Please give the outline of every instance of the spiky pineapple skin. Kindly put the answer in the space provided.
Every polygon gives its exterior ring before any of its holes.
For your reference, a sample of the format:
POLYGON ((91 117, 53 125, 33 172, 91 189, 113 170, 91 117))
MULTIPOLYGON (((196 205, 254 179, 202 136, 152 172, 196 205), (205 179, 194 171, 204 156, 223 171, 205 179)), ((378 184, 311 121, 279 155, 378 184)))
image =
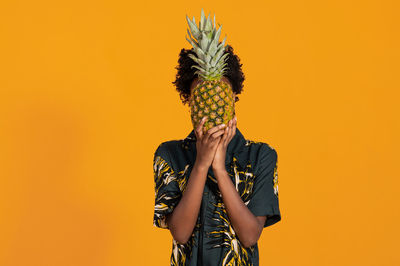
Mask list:
POLYGON ((230 84, 221 79, 217 80, 202 80, 192 90, 190 101, 191 120, 194 129, 196 129, 201 120, 206 115, 208 118, 203 127, 203 133, 206 133, 210 129, 218 125, 223 124, 228 125, 228 121, 235 117, 235 104, 233 92, 230 84))

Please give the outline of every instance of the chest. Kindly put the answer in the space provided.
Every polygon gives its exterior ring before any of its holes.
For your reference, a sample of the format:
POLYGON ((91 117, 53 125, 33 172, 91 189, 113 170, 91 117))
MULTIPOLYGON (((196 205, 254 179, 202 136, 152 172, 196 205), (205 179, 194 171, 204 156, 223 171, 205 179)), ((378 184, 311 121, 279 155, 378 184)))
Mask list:
MULTIPOLYGON (((247 161, 247 163, 243 166, 239 165, 236 158, 232 157, 231 161, 226 167, 226 169, 231 181, 242 200, 247 205, 251 197, 252 193, 254 189, 255 177, 253 170, 254 168, 251 161, 247 161)), ((222 202, 222 196, 214 173, 210 167, 208 171, 202 199, 203 203, 207 205, 213 204, 217 204, 222 202)), ((189 180, 193 165, 187 161, 186 164, 181 165, 181 170, 177 173, 180 190, 183 192, 184 191, 189 180)))

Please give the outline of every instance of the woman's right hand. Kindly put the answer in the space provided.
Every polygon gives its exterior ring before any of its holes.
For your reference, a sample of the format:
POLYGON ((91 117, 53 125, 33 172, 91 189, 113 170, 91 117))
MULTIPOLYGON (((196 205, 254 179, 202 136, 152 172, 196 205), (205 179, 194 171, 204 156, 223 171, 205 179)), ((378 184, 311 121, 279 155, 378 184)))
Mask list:
POLYGON ((196 139, 197 139, 196 144, 197 153, 196 158, 196 163, 201 167, 207 169, 211 166, 217 147, 222 136, 224 134, 226 125, 225 124, 221 124, 210 129, 205 133, 203 133, 203 126, 208 117, 203 117, 201 121, 198 125, 195 131, 196 139))

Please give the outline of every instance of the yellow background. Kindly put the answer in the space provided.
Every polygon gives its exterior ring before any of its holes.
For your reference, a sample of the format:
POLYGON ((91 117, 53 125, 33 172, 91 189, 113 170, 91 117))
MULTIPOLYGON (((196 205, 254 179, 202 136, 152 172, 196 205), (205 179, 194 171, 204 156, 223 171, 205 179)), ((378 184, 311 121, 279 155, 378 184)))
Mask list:
POLYGON ((260 265, 400 265, 398 242, 400 237, 399 188, 399 103, 399 5, 396 1, 142 1, 11 1, 0 2, 0 266, 91 266, 168 265, 172 242, 170 231, 153 227, 154 189, 152 162, 154 151, 162 141, 185 138, 191 129, 188 107, 182 104, 172 82, 175 78, 178 55, 181 48, 191 48, 185 38, 187 26, 185 14, 199 21, 201 8, 216 15, 216 21, 223 25, 221 39, 225 36, 241 60, 246 78, 237 108, 238 127, 246 138, 268 143, 278 151, 279 192, 282 221, 264 230, 259 241, 260 265))

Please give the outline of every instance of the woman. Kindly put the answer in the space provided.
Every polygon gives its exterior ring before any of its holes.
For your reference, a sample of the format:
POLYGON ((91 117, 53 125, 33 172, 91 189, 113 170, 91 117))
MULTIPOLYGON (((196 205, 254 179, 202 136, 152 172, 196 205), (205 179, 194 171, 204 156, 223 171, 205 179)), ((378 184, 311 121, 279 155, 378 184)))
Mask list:
MULTIPOLYGON (((169 229, 173 237, 170 265, 259 265, 259 258, 257 242, 263 229, 281 220, 278 197, 277 152, 269 144, 245 139, 237 127, 236 115, 227 125, 218 125, 204 133, 202 129, 207 117, 203 118, 196 128, 191 131, 185 139, 167 141, 160 144, 155 152, 153 164, 155 183, 155 195, 154 226, 169 229)), ((188 103, 193 89, 199 81, 192 66, 196 63, 187 55, 194 54, 194 50, 182 49, 179 56, 178 72, 174 83, 183 103, 188 103)), ((242 90, 244 78, 238 56, 234 54, 232 46, 227 46, 228 58, 228 70, 223 78, 229 83, 236 101, 242 90)))

